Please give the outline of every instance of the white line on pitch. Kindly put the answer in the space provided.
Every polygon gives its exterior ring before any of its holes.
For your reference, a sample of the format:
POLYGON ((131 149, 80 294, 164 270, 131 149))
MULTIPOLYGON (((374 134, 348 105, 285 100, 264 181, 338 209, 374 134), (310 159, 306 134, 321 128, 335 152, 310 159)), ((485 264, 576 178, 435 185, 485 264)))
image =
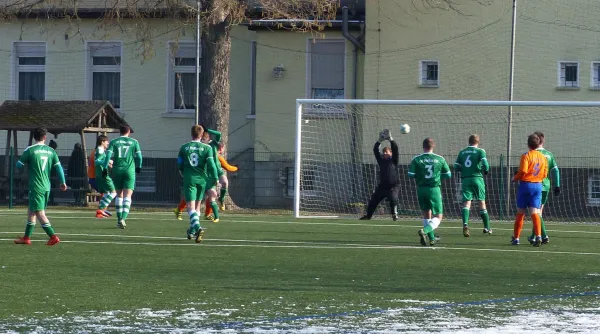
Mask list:
MULTIPOLYGON (((289 224, 300 225, 337 226, 354 227, 358 226, 367 227, 389 227, 412 228, 421 228, 422 226, 418 225, 392 224, 379 224, 357 223, 343 223, 321 222, 311 222, 289 221, 272 221, 250 220, 237 220, 233 219, 227 223, 249 223, 272 224, 289 224)), ((81 219, 101 221, 100 220, 92 216, 83 216, 79 217, 67 216, 49 216, 50 219, 64 219, 68 220, 81 219)), ((600 234, 600 231, 586 231, 564 230, 547 229, 548 232, 565 233, 579 233, 600 234)), ((462 226, 445 226, 441 225, 436 229, 462 229, 462 226)), ((513 228, 493 228, 493 230, 506 231, 513 231, 513 228)), ((140 218, 132 217, 127 219, 128 221, 133 220, 147 220, 147 218, 140 218)), ((175 219, 151 219, 154 221, 175 221, 175 219)), ((591 225, 579 225, 571 224, 571 225, 583 227, 591 225)), ((103 220, 109 221, 110 217, 103 220)), ((0 218, 4 215, 0 214, 0 218)), ((508 223, 504 223, 503 224, 508 225, 508 223)))
MULTIPOLYGON (((350 245, 346 246, 342 245, 310 245, 306 244, 302 245, 267 245, 245 244, 214 244, 204 242, 201 247, 238 247, 261 248, 282 248, 327 249, 412 249, 435 250, 481 251, 498 252, 524 252, 524 250, 514 249, 475 248, 457 247, 437 247, 409 246, 395 245, 397 246, 385 245, 350 245)), ((123 245, 169 246, 200 246, 194 243, 162 243, 140 242, 125 242, 103 241, 79 241, 65 240, 60 243, 87 244, 100 244, 123 245)), ((600 255, 600 253, 584 252, 552 251, 536 250, 532 250, 528 253, 560 254, 573 255, 600 255)), ((0 241, 12 241, 12 239, 0 239, 0 241)), ((37 242, 45 242, 45 240, 31 240, 37 242)), ((213 241, 215 239, 208 239, 213 241)))

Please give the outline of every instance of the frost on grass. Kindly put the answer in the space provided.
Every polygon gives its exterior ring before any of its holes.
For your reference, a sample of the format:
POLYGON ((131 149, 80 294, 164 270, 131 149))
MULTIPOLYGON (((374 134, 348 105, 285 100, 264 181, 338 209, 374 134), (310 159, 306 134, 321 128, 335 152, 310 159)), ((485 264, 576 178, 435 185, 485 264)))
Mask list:
POLYGON ((543 329, 544 333, 581 333, 600 332, 600 296, 579 298, 493 303, 474 305, 458 305, 439 302, 412 300, 393 300, 397 307, 384 310, 360 308, 354 311, 337 310, 319 305, 311 305, 311 310, 316 313, 298 315, 298 310, 291 305, 279 304, 282 316, 278 318, 263 317, 250 319, 240 318, 235 315, 240 308, 211 309, 187 306, 177 310, 154 310, 146 308, 132 311, 91 312, 58 316, 42 316, 34 319, 17 318, 0 320, 0 332, 17 333, 23 332, 50 333, 58 332, 65 333, 103 333, 107 332, 122 333, 280 333, 379 333, 383 334, 401 332, 418 333, 521 333, 533 328, 543 329))

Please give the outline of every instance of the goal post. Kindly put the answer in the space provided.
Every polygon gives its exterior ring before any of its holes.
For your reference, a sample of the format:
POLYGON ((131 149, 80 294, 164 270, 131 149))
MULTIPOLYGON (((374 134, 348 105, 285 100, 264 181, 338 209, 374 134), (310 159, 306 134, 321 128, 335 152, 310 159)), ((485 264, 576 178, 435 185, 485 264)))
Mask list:
MULTIPOLYGON (((550 199, 548 212, 552 219, 567 221, 591 221, 596 214, 600 215, 600 171, 596 171, 600 164, 591 149, 583 147, 600 142, 600 136, 596 130, 596 124, 600 124, 600 102, 590 101, 505 101, 483 100, 407 100, 297 99, 296 104, 296 125, 294 179, 294 217, 323 217, 356 216, 363 213, 370 196, 377 183, 378 170, 373 154, 373 144, 382 128, 389 128, 400 148, 401 214, 408 216, 419 215, 414 182, 404 175, 413 156, 422 152, 421 143, 424 138, 433 137, 437 144, 435 152, 445 157, 451 167, 458 152, 468 146, 467 139, 470 134, 478 133, 482 139, 481 147, 487 150, 492 167, 491 175, 486 178, 488 209, 495 218, 513 218, 515 189, 509 181, 519 162, 519 154, 526 150, 526 136, 534 131, 543 131, 546 135, 545 148, 554 153, 559 167, 565 167, 561 182, 566 195, 550 199), (404 122, 411 126, 411 134, 401 135, 399 128, 404 122), (512 133, 512 140, 506 138, 509 128, 512 133), (512 118, 507 107, 512 107, 512 118)), ((454 176, 451 180, 442 183, 445 215, 450 218, 460 216, 459 204, 460 180, 454 176)), ((379 212, 387 215, 386 203, 381 203, 379 212)))

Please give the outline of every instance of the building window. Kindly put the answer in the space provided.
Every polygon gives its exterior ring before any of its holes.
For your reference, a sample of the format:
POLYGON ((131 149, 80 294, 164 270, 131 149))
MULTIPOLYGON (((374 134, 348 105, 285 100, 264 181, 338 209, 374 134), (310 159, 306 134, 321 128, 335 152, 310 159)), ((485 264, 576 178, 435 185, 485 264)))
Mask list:
POLYGON ((194 41, 188 42, 182 42, 176 43, 170 43, 169 80, 169 112, 194 112, 198 101, 196 94, 196 44, 194 41))
POLYGON ((587 205, 590 206, 600 206, 600 175, 591 175, 588 179, 588 188, 587 205))
POLYGON ((144 166, 141 170, 139 175, 136 176, 136 192, 156 193, 156 166, 144 166))
POLYGON ((439 87, 439 61, 428 60, 420 62, 419 74, 420 80, 419 85, 426 87, 439 87))
POLYGON ((596 89, 600 89, 600 62, 592 62, 591 67, 591 72, 590 79, 591 77, 590 87, 596 89))
POLYGON ((90 42, 88 45, 88 52, 89 56, 88 61, 90 65, 89 71, 90 75, 88 84, 90 88, 89 93, 92 100, 108 100, 116 108, 120 108, 121 88, 121 42, 90 42))
POLYGON ((559 65, 559 84, 558 82, 559 87, 575 88, 579 87, 579 67, 577 62, 560 62, 559 65))
MULTIPOLYGON (((345 99, 345 41, 338 39, 310 39, 308 48, 310 56, 309 79, 308 81, 310 98, 317 99, 345 99)), ((339 112, 343 106, 335 105, 324 105, 322 106, 313 106, 313 108, 332 108, 339 112)))
POLYGON ((18 100, 29 100, 36 101, 45 100, 45 73, 46 51, 46 46, 44 42, 14 42, 14 51, 16 68, 15 85, 16 88, 15 95, 18 100))
MULTIPOLYGON (((301 191, 301 196, 315 196, 315 174, 314 170, 306 170, 302 170, 300 183, 301 191)), ((286 177, 286 197, 293 198, 294 196, 295 182, 294 167, 288 167, 285 169, 286 177)))

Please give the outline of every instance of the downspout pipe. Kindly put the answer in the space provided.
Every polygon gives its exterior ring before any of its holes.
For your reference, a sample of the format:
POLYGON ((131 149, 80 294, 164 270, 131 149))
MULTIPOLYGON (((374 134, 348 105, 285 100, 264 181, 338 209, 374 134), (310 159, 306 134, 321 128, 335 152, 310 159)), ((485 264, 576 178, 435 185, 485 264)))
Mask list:
POLYGON ((342 33, 344 37, 348 40, 356 47, 365 52, 365 47, 363 43, 362 43, 352 35, 349 32, 349 23, 348 10, 349 10, 347 6, 342 7, 342 33))

